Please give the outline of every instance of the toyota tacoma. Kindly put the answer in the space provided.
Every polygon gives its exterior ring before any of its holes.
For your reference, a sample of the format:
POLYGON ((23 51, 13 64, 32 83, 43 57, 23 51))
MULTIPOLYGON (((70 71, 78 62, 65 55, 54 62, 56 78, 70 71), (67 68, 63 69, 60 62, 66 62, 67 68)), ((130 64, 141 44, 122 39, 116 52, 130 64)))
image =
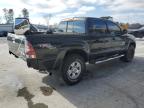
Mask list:
POLYGON ((55 31, 49 31, 45 33, 39 32, 32 26, 27 18, 15 18, 15 27, 14 34, 9 33, 7 38, 8 42, 9 49, 9 53, 15 55, 15 57, 19 57, 26 61, 27 66, 41 71, 45 71, 58 74, 60 77, 66 84, 71 85, 78 83, 82 79, 83 75, 86 71, 86 63, 93 64, 99 63, 118 58, 125 62, 131 62, 134 57, 136 45, 135 39, 133 35, 126 33, 126 34, 122 31, 120 26, 114 22, 109 20, 99 18, 87 17, 76 17, 65 19, 61 21, 58 27, 55 31))

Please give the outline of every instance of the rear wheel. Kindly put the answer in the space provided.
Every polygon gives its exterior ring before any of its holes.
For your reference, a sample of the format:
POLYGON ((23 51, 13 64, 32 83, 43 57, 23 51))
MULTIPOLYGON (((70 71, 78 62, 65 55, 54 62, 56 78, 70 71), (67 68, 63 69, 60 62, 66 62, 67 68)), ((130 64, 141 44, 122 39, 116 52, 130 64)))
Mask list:
POLYGON ((133 60, 135 52, 135 48, 134 45, 130 45, 127 51, 123 57, 121 59, 122 61, 127 62, 131 62, 133 60))
POLYGON ((80 56, 78 55, 69 55, 71 56, 67 56, 64 62, 62 69, 62 77, 65 83, 69 85, 72 85, 78 83, 82 78, 84 71, 85 73, 86 68, 84 59, 80 56))

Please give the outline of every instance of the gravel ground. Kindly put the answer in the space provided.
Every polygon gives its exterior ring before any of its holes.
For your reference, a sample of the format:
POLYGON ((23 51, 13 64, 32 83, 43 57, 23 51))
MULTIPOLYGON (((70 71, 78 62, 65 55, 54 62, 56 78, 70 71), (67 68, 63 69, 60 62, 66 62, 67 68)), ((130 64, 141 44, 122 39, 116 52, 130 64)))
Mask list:
POLYGON ((120 60, 115 60, 96 65, 87 65, 88 73, 84 75, 83 81, 78 84, 74 86, 68 86, 61 84, 52 76, 51 77, 45 74, 42 74, 33 69, 28 68, 23 60, 17 59, 13 56, 8 54, 8 47, 6 43, 6 39, 1 37, 0 42, 0 99, 0 108, 144 108, 144 49, 144 40, 137 39, 137 46, 135 58, 132 63, 125 63, 118 61, 120 60))

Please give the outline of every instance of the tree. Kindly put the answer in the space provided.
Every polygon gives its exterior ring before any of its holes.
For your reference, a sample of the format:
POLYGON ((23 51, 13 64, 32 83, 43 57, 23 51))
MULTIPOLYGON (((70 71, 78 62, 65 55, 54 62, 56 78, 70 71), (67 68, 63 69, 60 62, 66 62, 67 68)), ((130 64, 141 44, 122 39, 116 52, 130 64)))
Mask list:
POLYGON ((22 11, 22 14, 24 18, 29 18, 29 12, 25 7, 22 11))
POLYGON ((4 14, 4 18, 5 18, 7 24, 13 23, 14 21, 14 13, 13 9, 8 9, 4 8, 3 10, 4 14))
POLYGON ((0 15, 0 24, 2 24, 2 17, 0 15))

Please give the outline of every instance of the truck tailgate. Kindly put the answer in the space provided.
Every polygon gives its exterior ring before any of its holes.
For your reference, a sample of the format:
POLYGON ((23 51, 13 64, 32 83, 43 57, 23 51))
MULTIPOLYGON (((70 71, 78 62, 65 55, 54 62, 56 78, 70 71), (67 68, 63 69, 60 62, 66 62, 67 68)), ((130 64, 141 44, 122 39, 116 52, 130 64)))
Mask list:
POLYGON ((23 35, 17 35, 10 33, 9 33, 7 37, 8 45, 10 53, 14 54, 16 56, 21 58, 25 60, 26 59, 25 54, 25 43, 26 37, 23 35))

